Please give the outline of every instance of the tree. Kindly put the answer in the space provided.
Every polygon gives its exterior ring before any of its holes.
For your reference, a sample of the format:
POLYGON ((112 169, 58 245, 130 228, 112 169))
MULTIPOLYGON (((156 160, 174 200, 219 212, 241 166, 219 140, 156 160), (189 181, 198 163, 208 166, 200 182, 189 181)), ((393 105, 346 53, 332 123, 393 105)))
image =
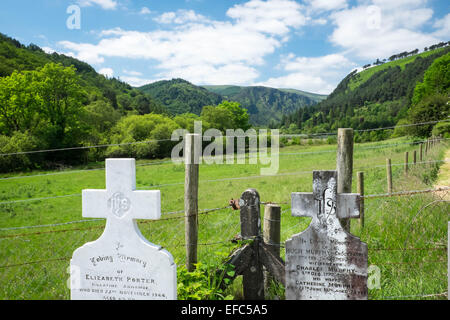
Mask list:
POLYGON ((40 96, 36 92, 36 85, 33 81, 33 74, 29 72, 20 73, 15 71, 11 76, 0 78, 0 131, 4 134, 11 135, 16 131, 24 132, 33 129, 38 123, 39 113, 42 102, 40 96))
POLYGON ((74 137, 69 134, 69 131, 75 129, 78 125, 78 119, 82 110, 83 103, 87 98, 87 94, 81 87, 79 78, 74 67, 65 67, 60 64, 49 63, 33 72, 33 81, 37 92, 41 100, 40 112, 49 125, 47 132, 49 134, 48 138, 51 147, 60 147, 70 142, 65 141, 67 136, 72 143, 74 137))
POLYGON ((232 129, 243 129, 244 131, 250 128, 251 126, 249 123, 249 116, 246 109, 241 108, 239 103, 237 102, 224 101, 216 107, 219 109, 228 110, 231 112, 232 116, 232 129))

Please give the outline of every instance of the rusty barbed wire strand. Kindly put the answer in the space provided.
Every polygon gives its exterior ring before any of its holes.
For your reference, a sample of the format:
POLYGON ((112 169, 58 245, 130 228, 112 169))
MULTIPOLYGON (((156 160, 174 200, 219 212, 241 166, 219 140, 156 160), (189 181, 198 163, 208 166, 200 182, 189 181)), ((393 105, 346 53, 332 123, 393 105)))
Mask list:
MULTIPOLYGON (((76 231, 86 231, 104 228, 103 224, 102 226, 98 226, 83 228, 75 228, 59 230, 40 231, 38 232, 18 234, 0 236, 0 239, 17 238, 22 237, 39 235, 55 233, 62 233, 76 231)), ((227 206, 223 207, 208 209, 203 209, 199 210, 198 215, 206 215, 211 213, 216 212, 230 208, 232 206, 227 206)), ((138 224, 143 224, 154 223, 158 222, 178 219, 182 219, 186 217, 185 215, 182 216, 166 218, 155 220, 139 221, 138 224)), ((184 213, 184 209, 180 211, 178 211, 167 213, 166 214, 184 213)), ((15 227, 11 229, 2 229, 2 231, 17 230, 15 227)), ((105 219, 94 219, 98 222, 100 220, 105 221, 105 219)), ((41 226, 31 226, 32 228, 36 228, 41 226)), ((91 220, 81 220, 84 222, 87 222, 91 220)), ((44 225, 41 227, 46 227, 49 225, 44 225)))
POLYGON ((398 299, 407 298, 424 297, 428 297, 443 296, 447 296, 448 293, 446 292, 442 292, 444 293, 438 293, 419 295, 414 295, 396 296, 384 296, 380 298, 382 299, 398 299))

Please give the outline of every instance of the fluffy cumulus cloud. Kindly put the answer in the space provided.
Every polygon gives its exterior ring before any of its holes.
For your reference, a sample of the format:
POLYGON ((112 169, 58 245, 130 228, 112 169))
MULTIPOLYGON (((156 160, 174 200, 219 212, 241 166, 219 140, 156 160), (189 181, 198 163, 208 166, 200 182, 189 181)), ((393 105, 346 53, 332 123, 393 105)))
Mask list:
POLYGON ((97 5, 106 10, 112 10, 116 9, 117 5, 118 5, 117 1, 111 0, 79 0, 77 1, 80 6, 90 6, 97 5))
POLYGON ((364 59, 384 58, 399 52, 416 48, 423 49, 423 47, 439 42, 437 34, 427 33, 421 31, 424 26, 431 21, 433 14, 433 10, 426 7, 426 0, 400 0, 396 1, 386 0, 373 0, 373 1, 346 9, 335 12, 330 16, 335 26, 329 40, 334 44, 345 49, 350 53, 364 59))
POLYGON ((112 77, 114 74, 114 72, 112 68, 103 68, 98 71, 98 72, 103 75, 109 78, 113 78, 112 77))
POLYGON ((305 2, 310 6, 308 7, 314 11, 330 11, 335 10, 342 9, 347 7, 347 0, 306 0, 305 2))
POLYGON ((348 74, 350 70, 357 66, 341 54, 332 54, 319 57, 298 57, 293 54, 290 54, 283 58, 280 67, 287 74, 283 76, 271 78, 264 82, 258 83, 261 85, 280 88, 292 88, 294 83, 296 88, 300 88, 303 90, 323 94, 327 94, 331 93, 337 84, 342 78, 342 75, 348 74))
MULTIPOLYGON (((227 8, 225 20, 214 20, 193 10, 180 10, 162 13, 152 19, 158 27, 147 32, 116 28, 102 31, 95 43, 79 43, 63 40, 59 44, 65 53, 95 65, 100 68, 108 58, 123 58, 149 61, 153 67, 153 79, 147 79, 145 69, 138 73, 123 73, 121 79, 133 85, 140 85, 157 80, 181 77, 198 84, 257 84, 278 87, 288 87, 326 94, 331 92, 342 78, 357 66, 351 61, 367 61, 378 58, 386 58, 393 54, 407 50, 420 49, 447 39, 450 29, 450 14, 436 21, 433 10, 428 7, 427 0, 359 0, 352 4, 347 0, 250 0, 227 8), (329 33, 327 40, 334 48, 322 56, 314 57, 301 57, 298 53, 282 56, 278 69, 282 75, 264 80, 262 73, 264 68, 272 68, 266 64, 269 56, 272 60, 275 54, 294 36, 298 36, 308 28, 325 25, 329 33), (424 32, 427 28, 433 31, 424 32)), ((99 5, 104 9, 115 9, 118 5, 118 0, 79 0, 80 5, 99 5)), ((144 7, 141 14, 155 13, 144 7)))
MULTIPOLYGON (((79 43, 62 40, 59 44, 68 51, 67 53, 92 64, 102 64, 107 57, 118 57, 153 60, 157 62, 158 78, 183 77, 195 83, 229 83, 244 84, 253 81, 260 76, 256 68, 265 64, 265 57, 281 46, 290 30, 300 28, 306 20, 302 13, 302 8, 297 2, 290 0, 271 0, 265 1, 253 0, 243 4, 235 5, 226 12, 231 21, 211 20, 191 10, 181 10, 162 14, 155 20, 167 28, 146 32, 119 29, 103 30, 100 34, 101 39, 97 44, 79 43)), ((133 82, 137 82, 138 78, 134 76, 133 82)))

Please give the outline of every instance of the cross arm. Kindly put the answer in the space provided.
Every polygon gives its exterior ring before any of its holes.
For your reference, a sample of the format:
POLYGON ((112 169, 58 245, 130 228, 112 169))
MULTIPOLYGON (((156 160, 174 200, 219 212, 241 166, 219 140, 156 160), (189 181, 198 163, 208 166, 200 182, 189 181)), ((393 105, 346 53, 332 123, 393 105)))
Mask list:
POLYGON ((337 216, 339 219, 352 218, 360 218, 360 202, 361 198, 359 194, 354 194, 351 193, 347 194, 337 194, 337 216))
POLYGON ((89 218, 107 218, 107 191, 105 190, 86 189, 82 191, 82 216, 89 218))
POLYGON ((303 217, 314 217, 315 205, 314 197, 313 193, 296 192, 291 194, 291 208, 292 216, 303 217))
POLYGON ((161 198, 159 190, 140 190, 132 192, 130 197, 133 214, 132 219, 150 219, 155 220, 160 219, 161 215, 161 198))

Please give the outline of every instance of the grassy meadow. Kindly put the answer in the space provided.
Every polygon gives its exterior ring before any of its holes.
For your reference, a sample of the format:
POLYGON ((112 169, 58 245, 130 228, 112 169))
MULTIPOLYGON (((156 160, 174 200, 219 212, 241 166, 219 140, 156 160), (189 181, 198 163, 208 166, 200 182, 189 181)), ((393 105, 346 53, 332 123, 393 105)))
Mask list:
MULTIPOLYGON (((68 299, 70 294, 66 284, 69 277, 67 270, 72 252, 85 243, 97 239, 103 231, 104 220, 83 219, 81 215, 81 189, 105 189, 104 163, 96 163, 88 166, 49 172, 32 172, 0 176, 0 299, 68 299)), ((393 299, 399 296, 403 299, 446 298, 435 294, 447 292, 447 225, 449 206, 433 193, 398 197, 365 199, 365 227, 361 228, 357 220, 352 222, 352 232, 369 244, 369 265, 377 265, 381 272, 381 288, 369 290, 369 299, 393 299)), ((336 145, 293 145, 280 148, 280 168, 277 176, 260 176, 261 165, 214 165, 200 165, 199 209, 224 208, 230 199, 237 199, 248 187, 257 189, 263 202, 282 203, 282 242, 308 226, 309 218, 295 218, 290 216, 290 192, 312 192, 312 170, 335 170, 336 158, 336 145)), ((160 189, 162 199, 162 219, 158 221, 139 221, 141 232, 152 242, 161 245, 171 252, 179 265, 184 264, 184 224, 183 213, 174 213, 184 209, 184 166, 174 164, 166 159, 157 161, 137 161, 137 189, 160 189)), ((392 158, 394 191, 432 189, 440 165, 435 163, 417 164, 405 176, 402 165, 405 151, 419 150, 417 145, 408 144, 406 138, 372 143, 356 144, 354 154, 354 179, 353 188, 356 193, 356 171, 365 171, 365 194, 381 194, 387 192, 385 167, 386 158, 392 158)), ((239 212, 227 208, 199 215, 199 262, 219 265, 236 244, 229 241, 240 233, 239 212)), ((449 143, 444 142, 433 148, 425 157, 424 161, 442 160, 449 143)), ((238 285, 229 289, 236 298, 240 297, 238 285)), ((284 259, 284 247, 281 251, 284 259)))

